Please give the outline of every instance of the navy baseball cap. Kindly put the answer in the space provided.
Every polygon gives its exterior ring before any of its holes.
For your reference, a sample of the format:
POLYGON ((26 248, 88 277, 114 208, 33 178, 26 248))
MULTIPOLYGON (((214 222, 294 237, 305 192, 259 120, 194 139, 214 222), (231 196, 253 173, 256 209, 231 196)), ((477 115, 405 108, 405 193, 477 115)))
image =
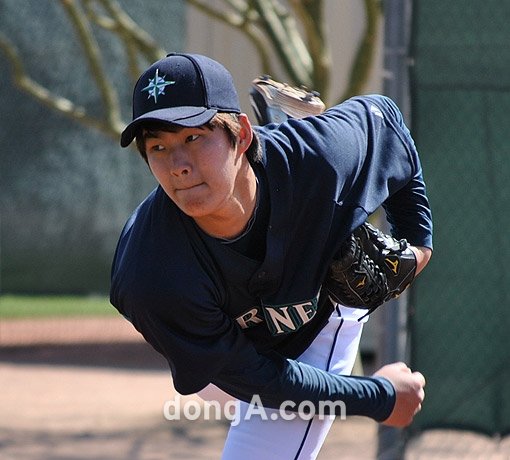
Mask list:
POLYGON ((122 147, 127 147, 137 135, 139 127, 146 121, 160 121, 185 127, 193 127, 200 126, 208 122, 219 112, 227 112, 240 113, 240 106, 238 97, 231 74, 225 67, 208 57, 196 54, 172 53, 154 63, 141 75, 135 86, 133 96, 133 120, 122 133, 120 143, 122 147))

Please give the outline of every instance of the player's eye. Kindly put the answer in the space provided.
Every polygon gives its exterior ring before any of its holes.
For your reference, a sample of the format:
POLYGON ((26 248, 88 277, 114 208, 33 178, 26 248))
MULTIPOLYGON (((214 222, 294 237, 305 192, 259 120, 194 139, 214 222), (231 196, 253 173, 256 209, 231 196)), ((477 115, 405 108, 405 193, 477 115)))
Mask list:
POLYGON ((187 135, 185 142, 186 140, 186 143, 195 141, 196 140, 201 136, 198 134, 193 134, 188 136, 187 135))
POLYGON ((148 147, 147 151, 153 153, 161 152, 165 149, 163 145, 159 144, 155 144, 148 146, 148 147))

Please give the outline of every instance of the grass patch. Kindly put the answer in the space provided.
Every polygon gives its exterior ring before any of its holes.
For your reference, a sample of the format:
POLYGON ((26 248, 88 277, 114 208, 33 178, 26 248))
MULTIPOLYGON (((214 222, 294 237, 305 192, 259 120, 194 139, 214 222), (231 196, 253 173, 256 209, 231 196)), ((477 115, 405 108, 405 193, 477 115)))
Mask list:
POLYGON ((4 295, 0 297, 0 318, 28 318, 51 317, 74 316, 108 316, 118 314, 116 310, 110 305, 108 297, 96 296, 33 296, 11 295, 4 295))

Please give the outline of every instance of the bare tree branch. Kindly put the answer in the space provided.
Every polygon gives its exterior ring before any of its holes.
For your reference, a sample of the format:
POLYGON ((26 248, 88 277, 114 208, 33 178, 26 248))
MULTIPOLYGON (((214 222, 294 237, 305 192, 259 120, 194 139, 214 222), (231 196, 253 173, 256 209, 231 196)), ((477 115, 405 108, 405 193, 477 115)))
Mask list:
POLYGON ((289 0, 290 5, 295 15, 299 20, 303 27, 306 38, 307 45, 313 64, 313 75, 312 77, 313 85, 312 89, 320 92, 321 96, 324 100, 328 100, 329 92, 331 65, 331 53, 326 34, 323 8, 323 0, 289 0))
POLYGON ((246 0, 223 0, 225 4, 229 5, 230 7, 234 9, 240 14, 247 15, 245 14, 249 11, 249 7, 248 4, 246 0))
POLYGON ((247 36, 251 40, 252 44, 256 47, 259 58, 263 74, 274 75, 273 66, 271 62, 270 56, 267 50, 267 39, 261 30, 250 25, 248 25, 241 29, 247 36))
POLYGON ((264 73, 273 74, 270 56, 268 49, 274 49, 294 83, 311 85, 312 80, 311 76, 313 65, 308 51, 298 31, 297 26, 291 15, 277 0, 224 0, 225 4, 229 5, 230 9, 222 10, 212 6, 204 0, 187 0, 188 3, 210 17, 242 31, 254 45, 260 58, 264 73))
POLYGON ((341 98, 340 97, 339 102, 361 93, 369 77, 377 43, 377 38, 379 27, 379 23, 381 8, 380 0, 364 0, 366 15, 366 27, 364 35, 357 52, 356 57, 352 66, 348 86, 341 98))
POLYGON ((19 88, 37 100, 44 105, 70 118, 102 132, 116 139, 121 132, 112 130, 110 126, 106 126, 103 120, 99 120, 88 116, 85 108, 75 104, 70 100, 52 93, 46 88, 35 81, 27 74, 17 49, 4 35, 0 33, 0 48, 7 57, 11 64, 13 69, 12 76, 13 83, 19 88))
POLYGON ((251 0, 250 3, 260 16, 263 26, 269 37, 280 60, 291 78, 293 83, 302 84, 312 87, 312 61, 309 52, 298 31, 295 21, 285 8, 275 0, 251 0))
POLYGON ((140 72, 140 67, 138 63, 138 53, 139 51, 134 39, 132 37, 119 23, 119 19, 106 16, 97 12, 92 4, 96 0, 83 0, 83 6, 89 20, 93 22, 100 27, 118 36, 122 42, 126 53, 128 72, 132 80, 136 81, 140 72))
POLYGON ((89 19, 100 27, 118 36, 122 43, 125 49, 128 66, 128 71, 133 81, 136 81, 142 70, 139 64, 139 53, 149 62, 154 62, 165 56, 166 53, 147 32, 140 28, 122 8, 116 0, 82 0, 84 8, 89 19), (94 4, 100 4, 105 12, 109 15, 101 14, 94 8, 94 4))
MULTIPOLYGON (((276 56, 288 75, 289 83, 307 86, 320 92, 323 99, 328 100, 331 71, 331 56, 325 24, 323 0, 287 0, 287 8, 278 0, 223 0, 223 7, 211 6, 210 0, 186 0, 188 4, 212 18, 238 30, 253 44, 261 61, 262 71, 278 79, 273 70, 271 57, 276 56)), ((117 92, 103 67, 102 54, 97 41, 93 24, 115 35, 124 46, 129 73, 135 81, 141 72, 140 66, 144 60, 154 62, 167 54, 156 41, 129 16, 117 0, 60 0, 76 31, 105 109, 105 119, 91 117, 84 108, 63 97, 54 94, 27 74, 18 51, 6 38, 0 35, 0 50, 6 55, 12 66, 13 81, 19 87, 45 105, 77 121, 117 138, 123 126, 117 92)), ((370 74, 378 34, 380 11, 380 0, 364 0, 367 25, 350 74, 348 87, 340 100, 361 92, 370 74)))
POLYGON ((95 0, 103 5, 104 9, 109 13, 119 34, 127 40, 133 42, 147 60, 152 63, 158 60, 166 55, 166 51, 158 45, 155 39, 144 30, 123 10, 118 1, 114 0, 95 0))
POLYGON ((113 19, 97 12, 93 4, 96 3, 96 0, 82 0, 83 7, 90 21, 94 22, 96 24, 102 28, 111 32, 115 32, 117 28, 117 25, 113 19))
POLYGON ((266 34, 256 25, 259 19, 259 15, 248 3, 243 1, 225 0, 225 2, 234 8, 235 13, 224 12, 212 7, 206 3, 199 0, 186 0, 189 4, 195 7, 200 11, 209 16, 243 32, 255 47, 261 62, 263 73, 272 74, 272 66, 270 56, 268 52, 268 43, 266 34))
POLYGON ((120 109, 116 89, 111 85, 106 73, 104 72, 101 60, 101 54, 99 46, 94 36, 86 17, 79 8, 74 0, 61 0, 62 5, 68 14, 77 32, 91 70, 92 75, 100 92, 102 101, 105 107, 106 115, 106 121, 112 131, 121 130, 123 125, 120 114, 120 109))
POLYGON ((246 20, 241 11, 236 6, 235 12, 227 11, 220 10, 211 6, 209 2, 197 0, 186 0, 189 4, 197 8, 198 10, 219 21, 234 27, 238 27, 246 20))

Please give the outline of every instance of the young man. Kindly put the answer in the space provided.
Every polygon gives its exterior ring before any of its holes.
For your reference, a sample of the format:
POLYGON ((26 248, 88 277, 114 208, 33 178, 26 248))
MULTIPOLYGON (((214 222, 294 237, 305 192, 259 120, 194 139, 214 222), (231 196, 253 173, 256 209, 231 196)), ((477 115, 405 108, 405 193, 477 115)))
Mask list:
POLYGON ((387 98, 379 96, 356 97, 317 116, 255 128, 241 111, 231 75, 222 65, 202 55, 171 54, 146 69, 134 88, 133 119, 122 134, 121 145, 126 148, 136 137, 137 147, 160 185, 135 211, 122 232, 112 268, 111 302, 169 363, 175 388, 181 394, 199 393, 206 399, 240 399, 240 423, 230 428, 223 454, 223 459, 294 459, 315 458, 333 421, 329 413, 367 416, 391 426, 406 426, 420 409, 424 394, 425 378, 402 363, 389 364, 370 377, 350 377, 366 311, 337 305, 321 289, 330 265, 342 242, 382 204, 395 236, 409 240, 417 261, 416 274, 429 262, 432 244, 432 222, 418 155, 398 108, 387 98), (314 417, 283 418, 281 408, 296 410, 305 401, 314 417), (255 394, 269 411, 266 418, 248 415, 255 394), (324 402, 344 403, 328 410, 324 402))

